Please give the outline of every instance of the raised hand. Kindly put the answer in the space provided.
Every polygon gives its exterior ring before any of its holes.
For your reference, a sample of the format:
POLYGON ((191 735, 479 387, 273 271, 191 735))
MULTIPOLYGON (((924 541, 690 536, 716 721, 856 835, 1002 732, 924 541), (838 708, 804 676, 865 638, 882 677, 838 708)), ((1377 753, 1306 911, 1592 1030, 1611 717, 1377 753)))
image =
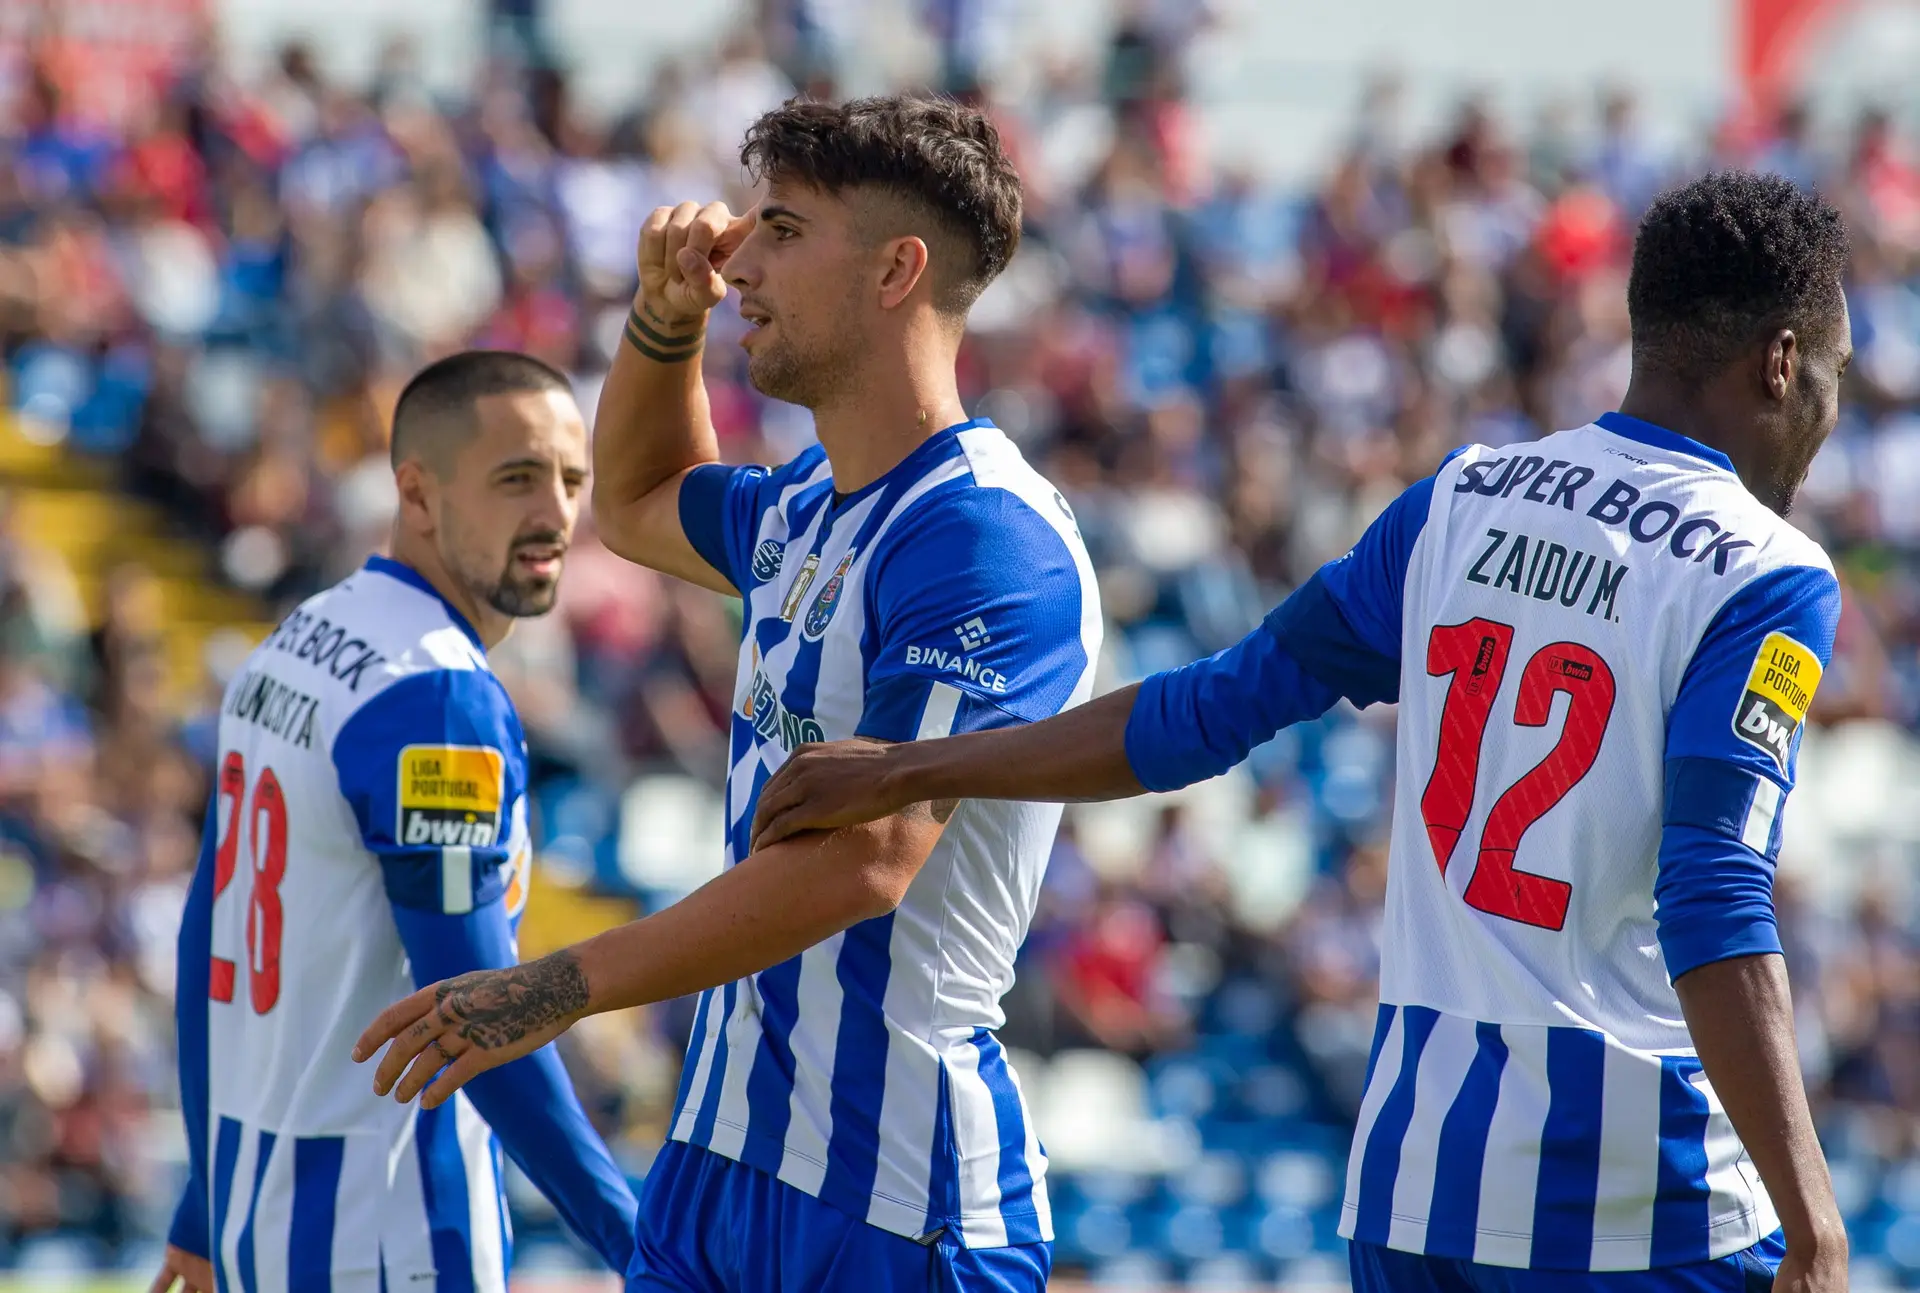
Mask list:
POLYGON ((901 797, 886 775, 907 747, 860 740, 799 746, 762 790, 756 807, 751 848, 757 850, 803 830, 838 828, 875 820, 898 811, 914 800, 901 797))
POLYGON ((405 1103, 425 1091, 422 1108, 436 1108, 474 1076, 528 1054, 556 1038, 587 1012, 588 982, 572 954, 564 950, 529 963, 498 970, 472 972, 426 987, 388 1008, 363 1033, 352 1051, 355 1063, 363 1063, 392 1041, 375 1073, 374 1091, 405 1103))
POLYGON ((668 351, 695 338, 707 315, 725 296, 726 284, 719 270, 755 227, 757 216, 752 212, 736 217, 724 203, 697 204, 687 201, 676 206, 656 208, 643 223, 637 257, 640 287, 635 309, 643 331, 640 338, 668 351))

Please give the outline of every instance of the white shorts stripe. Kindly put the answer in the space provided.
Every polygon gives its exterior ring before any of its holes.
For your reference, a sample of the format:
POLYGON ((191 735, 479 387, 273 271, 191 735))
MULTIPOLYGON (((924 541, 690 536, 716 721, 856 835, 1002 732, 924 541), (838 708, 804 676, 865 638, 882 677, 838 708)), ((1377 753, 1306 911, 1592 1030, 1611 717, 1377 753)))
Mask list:
MULTIPOLYGON (((1502 1071, 1499 1095, 1489 1127, 1478 1217, 1532 1217, 1539 1172, 1541 1137, 1548 1110, 1545 1097, 1548 1030, 1534 1027, 1502 1028, 1502 1037, 1508 1048, 1508 1060, 1502 1071)), ((1526 1267, 1531 1255, 1531 1234, 1496 1234, 1483 1229, 1477 1234, 1473 1260, 1479 1263, 1526 1267)))
POLYGON ((1380 1111, 1399 1074, 1404 1043, 1404 1011, 1389 1006, 1393 1013, 1357 1116, 1350 1154, 1340 1229, 1342 1237, 1351 1238, 1358 1210, 1361 1167, 1368 1141, 1380 1111))
POLYGON ((1654 1201, 1658 1184, 1660 1147, 1660 1087, 1662 1068, 1659 1061, 1608 1042, 1604 1055, 1600 1152, 1591 1264, 1593 1270, 1645 1270, 1651 1255, 1654 1201))
POLYGON ((288 1275, 287 1258, 292 1219, 295 1143, 293 1137, 284 1135, 276 1138, 266 1165, 254 1210, 252 1243, 255 1287, 261 1293, 286 1289, 288 1275))
POLYGON ((789 1121, 778 1179, 816 1196, 824 1179, 831 1128, 825 1119, 831 1103, 839 1023, 844 994, 838 981, 837 966, 845 936, 843 931, 804 952, 797 990, 797 1021, 815 1025, 803 1028, 798 1022, 789 1035, 796 1080, 789 1098, 789 1121))
POLYGON ((1008 1241, 1007 1228, 999 1213, 1001 1197, 998 1179, 1000 1164, 999 1134, 992 1093, 979 1071, 980 1050, 970 1042, 949 1050, 947 1072, 952 1120, 958 1156, 960 1194, 966 1213, 962 1229, 969 1248, 1004 1246, 1008 1241))
POLYGON ((454 1103, 457 1136, 466 1177, 475 1293, 506 1293, 505 1255, 503 1245, 501 1186, 495 1172, 491 1130, 463 1092, 457 1093, 454 1103))
POLYGON ((1437 1018, 1420 1055, 1415 1081, 1415 1101, 1406 1136, 1402 1140, 1399 1168, 1393 1187, 1388 1246, 1414 1252, 1425 1251, 1428 1216, 1437 1177, 1439 1139, 1446 1115, 1460 1090, 1478 1048, 1475 1021, 1442 1013, 1437 1018))

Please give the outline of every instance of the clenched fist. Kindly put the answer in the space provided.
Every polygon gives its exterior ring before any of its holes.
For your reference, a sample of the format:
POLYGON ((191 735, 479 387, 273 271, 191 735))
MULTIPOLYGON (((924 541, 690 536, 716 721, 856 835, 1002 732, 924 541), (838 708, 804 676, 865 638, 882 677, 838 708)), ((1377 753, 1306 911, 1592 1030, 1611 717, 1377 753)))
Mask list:
POLYGON ((723 299, 727 286, 719 270, 755 227, 756 214, 735 215, 723 202, 701 205, 686 201, 677 206, 656 208, 643 224, 637 258, 640 286, 637 306, 643 321, 671 337, 688 334, 702 325, 708 312, 723 299))

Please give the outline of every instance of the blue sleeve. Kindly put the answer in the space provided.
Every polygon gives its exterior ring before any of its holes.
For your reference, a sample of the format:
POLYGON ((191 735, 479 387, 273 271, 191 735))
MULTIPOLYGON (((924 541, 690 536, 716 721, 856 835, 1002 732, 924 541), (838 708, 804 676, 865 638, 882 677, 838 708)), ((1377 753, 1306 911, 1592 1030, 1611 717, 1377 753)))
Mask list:
POLYGON ((1668 720, 1665 755, 1665 807, 1655 895, 1658 932, 1670 979, 1717 960, 1781 951, 1771 894, 1785 801, 1792 788, 1802 725, 1831 653, 1841 605, 1839 585, 1831 572, 1810 567, 1789 567, 1759 576, 1730 597, 1710 622, 1684 675, 1668 720))
POLYGON ((1303 668, 1282 644, 1273 624, 1301 594, 1297 593, 1239 643, 1204 660, 1149 677, 1141 685, 1124 732, 1127 757, 1137 779, 1149 790, 1168 791, 1222 774, 1285 726, 1324 714, 1339 698, 1339 693, 1303 668))
POLYGON ((367 702, 342 727, 331 750, 341 791, 354 812, 364 844, 379 859, 388 896, 396 906, 460 914, 488 904, 504 893, 510 878, 508 838, 513 807, 525 791, 525 742, 503 686, 491 674, 478 670, 441 670, 407 676, 367 702))
POLYGON ((699 555, 730 581, 743 596, 764 579, 754 575, 753 549, 763 513, 777 501, 783 488, 810 475, 822 463, 825 451, 813 445, 785 465, 773 470, 760 466, 728 466, 714 463, 692 469, 682 481, 677 504, 682 531, 699 555))
MULTIPOLYGON (((474 1078, 463 1089, 513 1160, 558 1210, 566 1224, 602 1257, 613 1271, 624 1274, 633 1251, 637 1206, 625 1178, 589 1121, 555 1048, 550 1046, 474 1078)), ((504 902, 497 900, 464 915, 449 915, 395 903, 393 913, 417 983, 422 986, 474 970, 507 967, 518 961, 504 902)))
POLYGON ((1091 576, 1051 521, 1010 490, 965 484, 929 496, 892 526, 900 538, 878 555, 868 575, 870 618, 862 643, 868 666, 864 709, 856 735, 900 742, 1039 720, 1064 708, 1089 669, 1088 644, 1099 630, 1097 594, 1091 576))
POLYGON ((211 1256, 211 1225, 208 1204, 210 1190, 206 1159, 209 1110, 208 1009, 214 860, 218 831, 218 792, 209 803, 203 829, 199 859, 187 894, 177 944, 175 1010, 179 1088, 187 1142, 188 1178, 169 1230, 168 1243, 203 1258, 211 1256))
POLYGON ((1405 575, 1412 551, 1428 517, 1435 480, 1430 476, 1408 487, 1376 518, 1350 552, 1323 567, 1239 643, 1207 659, 1148 678, 1142 685, 1126 729, 1127 756, 1137 778, 1150 790, 1170 790, 1224 773, 1283 727, 1322 715, 1342 696, 1359 706, 1398 700, 1405 575))
POLYGON ((1435 480, 1430 476, 1409 486, 1378 516, 1347 555, 1326 564, 1269 618, 1268 627, 1296 661, 1315 677, 1358 706, 1398 701, 1405 579, 1413 548, 1428 519, 1435 480))

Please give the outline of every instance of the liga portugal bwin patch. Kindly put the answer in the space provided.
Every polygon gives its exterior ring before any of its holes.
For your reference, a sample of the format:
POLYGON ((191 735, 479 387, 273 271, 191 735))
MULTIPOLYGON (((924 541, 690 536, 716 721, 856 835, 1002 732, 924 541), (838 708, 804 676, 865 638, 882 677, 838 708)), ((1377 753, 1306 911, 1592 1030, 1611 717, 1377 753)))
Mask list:
POLYGON ((1812 650, 1781 632, 1769 632, 1756 656, 1732 724, 1737 737, 1770 755, 1782 775, 1786 775, 1793 737, 1805 718, 1824 669, 1812 650))
POLYGON ((409 846, 485 848, 494 844, 500 833, 500 818, 504 789, 504 757, 500 750, 489 747, 434 745, 408 745, 401 750, 399 764, 397 840, 409 846))

